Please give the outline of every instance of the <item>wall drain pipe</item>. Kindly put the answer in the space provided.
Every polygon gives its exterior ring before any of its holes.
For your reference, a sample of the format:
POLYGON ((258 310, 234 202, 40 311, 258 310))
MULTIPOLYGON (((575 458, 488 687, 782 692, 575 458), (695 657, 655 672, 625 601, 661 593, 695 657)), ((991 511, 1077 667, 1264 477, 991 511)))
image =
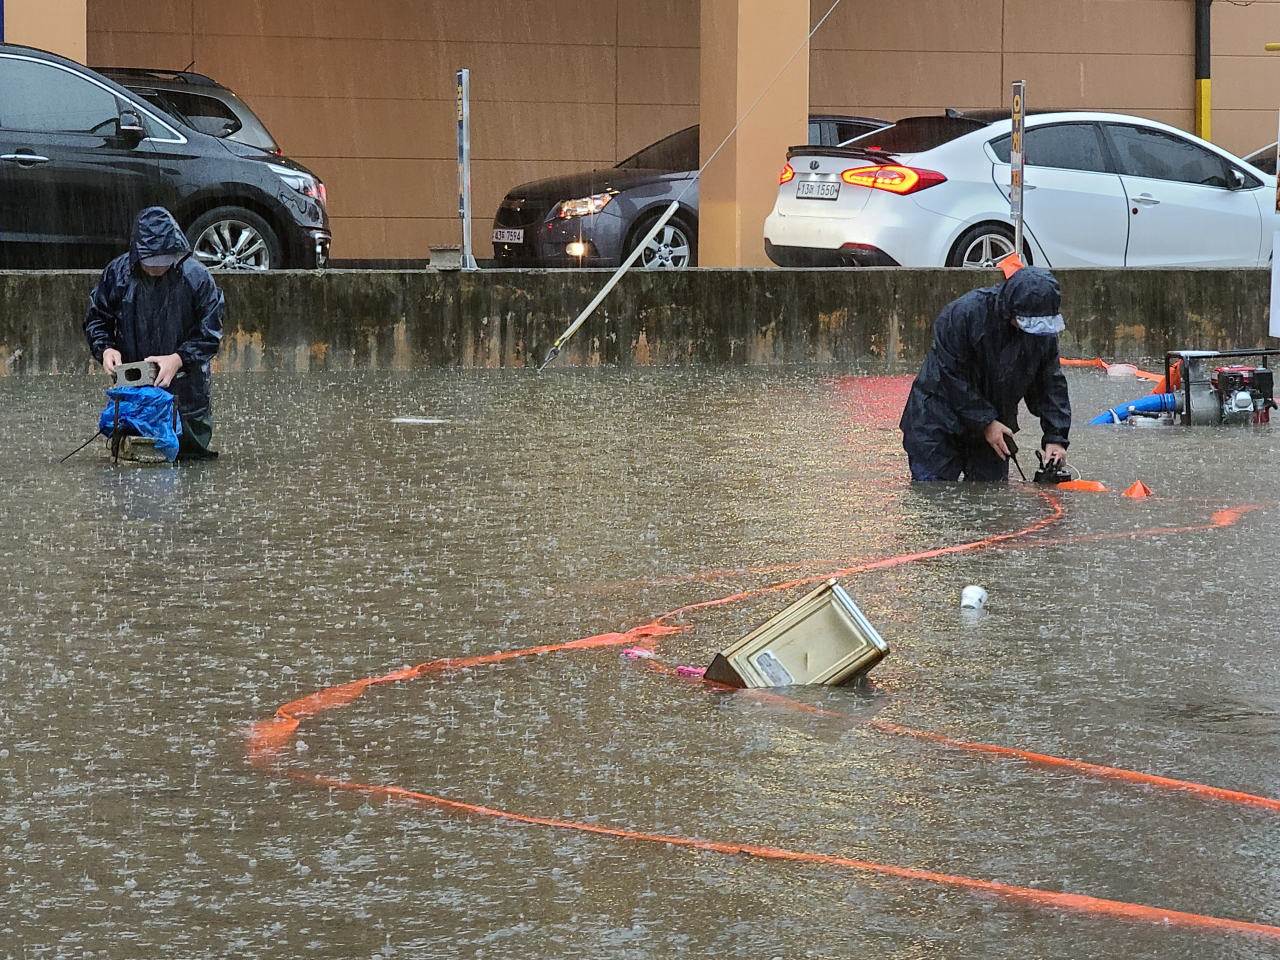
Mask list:
POLYGON ((1211 0, 1195 0, 1194 53, 1195 101, 1195 135, 1207 141, 1211 140, 1211 125, 1210 121, 1211 109, 1210 75, 1211 49, 1211 0))

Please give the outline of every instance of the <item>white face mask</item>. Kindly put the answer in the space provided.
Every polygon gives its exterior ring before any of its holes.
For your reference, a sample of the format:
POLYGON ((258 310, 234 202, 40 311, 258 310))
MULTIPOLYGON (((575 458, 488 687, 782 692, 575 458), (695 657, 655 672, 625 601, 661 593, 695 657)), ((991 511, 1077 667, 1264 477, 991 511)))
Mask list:
POLYGON ((1061 313, 1056 315, 1036 317, 1016 317, 1015 322, 1018 328, 1029 334, 1047 336, 1062 332, 1065 328, 1065 323, 1061 313))

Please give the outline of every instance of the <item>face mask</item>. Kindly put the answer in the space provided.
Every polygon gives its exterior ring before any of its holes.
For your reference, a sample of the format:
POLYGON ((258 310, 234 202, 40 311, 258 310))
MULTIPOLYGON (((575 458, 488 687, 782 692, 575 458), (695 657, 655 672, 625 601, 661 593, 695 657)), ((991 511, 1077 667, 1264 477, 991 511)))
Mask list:
POLYGON ((1018 328, 1029 334, 1047 336, 1062 332, 1065 328, 1065 323, 1061 314, 1037 317, 1016 317, 1015 322, 1018 328))

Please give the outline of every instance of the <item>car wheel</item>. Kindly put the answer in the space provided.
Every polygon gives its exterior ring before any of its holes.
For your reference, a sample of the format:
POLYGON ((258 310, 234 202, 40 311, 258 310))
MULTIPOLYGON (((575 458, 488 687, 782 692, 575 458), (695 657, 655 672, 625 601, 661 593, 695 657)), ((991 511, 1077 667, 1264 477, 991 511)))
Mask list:
POLYGON ((206 212, 190 225, 186 233, 196 259, 210 270, 239 270, 262 271, 283 267, 283 257, 280 242, 275 232, 265 219, 252 211, 235 207, 221 207, 206 212))
MULTIPOLYGON (((645 270, 670 269, 681 269, 696 266, 696 232, 679 218, 673 216, 645 248, 637 262, 645 270)), ((647 220, 635 228, 629 248, 629 253, 646 236, 657 218, 647 220)))
MULTIPOLYGON (((993 269, 1003 259, 1014 251, 1014 234, 1012 229, 1001 224, 988 223, 978 225, 965 232, 956 243, 948 257, 946 266, 976 269, 993 269)), ((1022 259, 1028 266, 1032 262, 1029 249, 1024 238, 1022 259)))

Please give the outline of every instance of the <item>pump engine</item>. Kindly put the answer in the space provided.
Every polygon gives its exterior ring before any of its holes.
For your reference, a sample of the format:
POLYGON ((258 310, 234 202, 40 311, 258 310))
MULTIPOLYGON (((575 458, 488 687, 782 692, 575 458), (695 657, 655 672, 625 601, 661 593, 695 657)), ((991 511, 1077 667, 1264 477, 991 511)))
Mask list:
POLYGON ((1275 408, 1273 371, 1265 366, 1239 365, 1217 365, 1213 362, 1229 358, 1267 357, 1280 351, 1271 350, 1249 351, 1188 351, 1172 352, 1166 356, 1166 380, 1176 392, 1176 407, 1182 423, 1196 425, 1237 424, 1269 424, 1271 410, 1275 408))
POLYGON ((1235 366, 1214 367, 1211 379, 1212 386, 1217 394, 1223 423, 1269 423, 1269 411, 1276 406, 1273 397, 1273 375, 1270 369, 1263 367, 1235 366))

